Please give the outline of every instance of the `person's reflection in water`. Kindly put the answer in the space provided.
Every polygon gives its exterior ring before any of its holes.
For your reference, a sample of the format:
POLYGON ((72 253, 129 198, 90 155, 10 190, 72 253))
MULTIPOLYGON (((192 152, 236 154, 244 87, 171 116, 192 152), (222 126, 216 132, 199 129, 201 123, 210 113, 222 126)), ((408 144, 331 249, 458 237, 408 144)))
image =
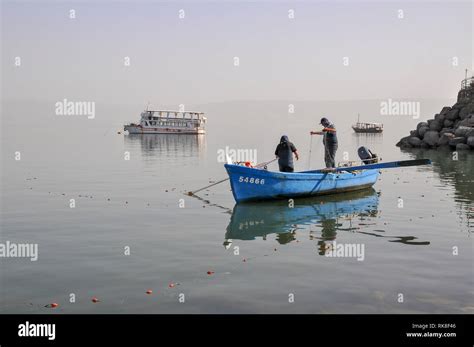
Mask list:
POLYGON ((321 221, 322 230, 321 228, 321 239, 318 243, 319 250, 318 253, 320 255, 325 255, 328 250, 329 250, 331 246, 324 241, 334 240, 336 239, 337 231, 336 233, 337 223, 336 219, 325 219, 321 221))

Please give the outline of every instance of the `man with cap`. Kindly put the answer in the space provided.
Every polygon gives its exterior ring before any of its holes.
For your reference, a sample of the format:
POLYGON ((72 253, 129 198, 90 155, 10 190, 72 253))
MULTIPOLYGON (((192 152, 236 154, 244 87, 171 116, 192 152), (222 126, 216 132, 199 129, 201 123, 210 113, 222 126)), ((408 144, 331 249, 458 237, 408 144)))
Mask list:
POLYGON ((327 168, 335 168, 335 157, 338 146, 338 142, 337 137, 336 130, 335 126, 326 118, 322 117, 320 123, 324 127, 321 131, 311 131, 310 134, 313 135, 323 135, 323 141, 325 148, 325 162, 327 168))

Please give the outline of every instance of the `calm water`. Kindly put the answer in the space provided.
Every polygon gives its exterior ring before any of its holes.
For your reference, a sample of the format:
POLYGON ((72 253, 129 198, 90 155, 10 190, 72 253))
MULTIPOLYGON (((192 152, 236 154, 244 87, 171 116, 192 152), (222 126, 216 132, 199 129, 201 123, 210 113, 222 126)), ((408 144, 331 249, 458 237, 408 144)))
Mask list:
MULTIPOLYGON (((383 118, 386 130, 382 136, 354 135, 350 127, 359 111, 366 121, 377 121, 378 102, 362 102, 296 102, 296 114, 288 114, 286 102, 234 102, 195 106, 208 114, 208 134, 202 137, 166 135, 131 136, 117 133, 125 121, 137 121, 141 107, 96 104, 96 119, 89 120, 81 116, 54 116, 54 103, 30 102, 4 104, 2 119, 2 175, 1 240, 21 243, 38 243, 39 259, 35 263, 27 259, 1 258, 0 311, 6 313, 423 313, 473 313, 473 274, 474 154, 460 153, 457 161, 451 159, 451 154, 433 151, 402 152, 393 144, 420 120, 383 118), (226 147, 257 150, 259 162, 270 160, 281 134, 287 134, 299 150, 301 157, 296 170, 306 170, 309 163, 310 129, 314 130, 321 114, 327 114, 339 129, 338 161, 346 151, 350 159, 355 159, 357 146, 366 145, 386 161, 417 158, 431 158, 434 166, 385 170, 373 190, 322 198, 296 200, 292 210, 286 201, 235 206, 228 182, 203 192, 198 199, 183 194, 226 177, 222 163, 217 162, 217 151, 226 147), (334 242, 364 244, 365 256, 363 262, 353 258, 332 258, 324 256, 329 243, 334 242), (54 310, 43 306, 56 301, 60 306, 54 310), (14 161, 15 151, 21 151, 21 161, 14 161), (75 293, 76 303, 69 303, 70 293, 75 293), (186 296, 184 304, 178 301, 181 292, 186 296), (76 208, 69 208, 70 199, 75 199, 76 208), (404 303, 397 302, 399 293, 404 295, 404 303), (124 160, 124 152, 130 152, 130 160, 124 160), (289 303, 289 294, 294 294, 294 303, 289 303), (458 247, 459 255, 453 255, 453 247, 458 247), (147 289, 153 289, 153 295, 144 294, 147 289), (100 303, 90 302, 95 295, 100 303), (184 208, 180 208, 180 199, 184 199, 184 208), (130 255, 123 254, 129 246, 130 255)), ((313 137, 311 167, 321 167, 323 162, 321 138, 313 137)), ((424 120, 450 102, 440 102, 424 105, 424 120)))

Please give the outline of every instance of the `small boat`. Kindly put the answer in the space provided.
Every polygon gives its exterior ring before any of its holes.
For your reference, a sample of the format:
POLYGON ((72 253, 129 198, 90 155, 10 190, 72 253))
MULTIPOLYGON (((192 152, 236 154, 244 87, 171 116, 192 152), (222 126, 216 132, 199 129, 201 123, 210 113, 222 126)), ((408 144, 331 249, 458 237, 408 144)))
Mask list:
POLYGON ((205 134, 205 128, 206 118, 202 112, 186 112, 162 110, 157 110, 155 111, 147 109, 141 113, 141 116, 139 124, 132 123, 124 125, 124 131, 128 131, 131 134, 205 134))
POLYGON ((375 184, 380 173, 378 169, 365 170, 354 172, 337 171, 333 172, 310 171, 293 173, 281 172, 273 172, 262 169, 253 168, 245 166, 232 164, 224 164, 229 176, 233 195, 236 203, 251 201, 304 197, 355 191, 371 187, 375 184))
POLYGON ((250 167, 244 165, 228 164, 224 165, 229 176, 231 188, 234 198, 237 203, 252 201, 306 197, 347 192, 365 189, 373 186, 376 182, 380 173, 379 169, 384 169, 423 165, 430 165, 431 161, 427 159, 410 160, 367 164, 363 162, 366 158, 362 156, 362 165, 350 166, 343 166, 331 169, 324 169, 291 173, 285 172, 272 172, 265 169, 250 167))
POLYGON ((356 124, 352 125, 352 129, 357 133, 382 133, 383 131, 383 124, 381 123, 368 123, 360 122, 359 120, 360 116, 358 114, 358 120, 356 124))

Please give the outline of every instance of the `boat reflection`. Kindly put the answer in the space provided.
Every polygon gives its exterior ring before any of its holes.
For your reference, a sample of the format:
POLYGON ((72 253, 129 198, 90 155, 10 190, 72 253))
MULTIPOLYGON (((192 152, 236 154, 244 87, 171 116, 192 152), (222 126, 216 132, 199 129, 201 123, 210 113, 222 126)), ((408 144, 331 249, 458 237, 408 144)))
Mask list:
POLYGON ((281 244, 286 244, 296 240, 297 230, 308 230, 309 239, 317 241, 319 254, 324 255, 327 251, 331 242, 336 239, 338 231, 345 231, 358 232, 377 237, 388 238, 390 242, 399 242, 410 245, 430 245, 428 241, 417 241, 415 236, 391 236, 383 234, 385 230, 361 231, 376 224, 376 219, 378 211, 379 194, 372 188, 363 191, 294 200, 294 207, 290 209, 288 200, 281 201, 240 204, 235 205, 232 214, 225 236, 224 247, 229 248, 234 240, 254 240, 258 238, 266 240, 268 235, 275 234, 276 241, 281 244))
POLYGON ((206 141, 205 136, 200 135, 156 134, 129 134, 124 137, 126 147, 134 149, 139 147, 144 157, 156 156, 163 157, 200 157, 205 153, 206 141))
POLYGON ((353 133, 352 136, 352 142, 354 147, 355 145, 355 148, 359 148, 361 146, 365 146, 372 147, 383 144, 383 133, 353 133))
POLYGON ((277 241, 281 244, 285 244, 295 240, 295 230, 316 226, 320 227, 322 239, 330 240, 335 239, 337 230, 343 226, 340 222, 341 218, 349 219, 356 217, 366 218, 377 216, 378 195, 373 188, 357 192, 294 200, 294 207, 290 207, 290 201, 286 200, 281 201, 240 204, 235 205, 225 236, 227 242, 232 239, 247 240, 253 240, 259 237, 265 239, 268 234, 276 234, 277 241))

